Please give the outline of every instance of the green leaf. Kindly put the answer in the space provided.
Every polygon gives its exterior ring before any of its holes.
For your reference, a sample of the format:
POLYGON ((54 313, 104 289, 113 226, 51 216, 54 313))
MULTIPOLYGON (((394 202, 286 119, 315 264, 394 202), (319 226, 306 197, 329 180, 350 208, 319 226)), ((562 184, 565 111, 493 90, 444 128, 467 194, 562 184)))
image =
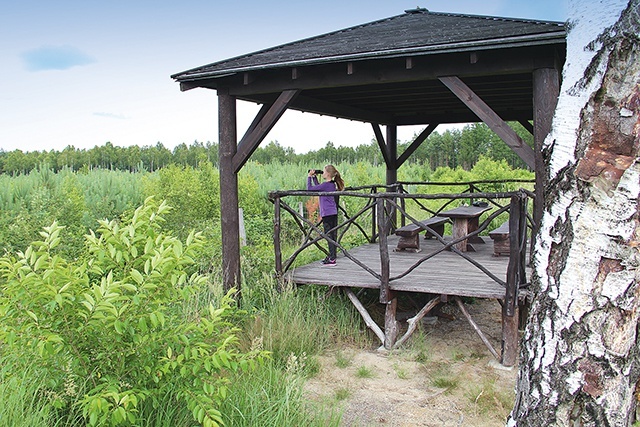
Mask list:
POLYGON ((182 243, 178 240, 174 242, 173 248, 173 252, 176 257, 177 258, 181 257, 181 256, 183 253, 183 248, 182 243))
POLYGON ((114 323, 114 327, 117 333, 121 335, 123 335, 123 327, 122 329, 123 323, 118 320, 117 319, 114 323))
POLYGON ((152 312, 152 313, 149 314, 149 318, 153 327, 156 328, 158 325, 158 320, 156 314, 152 312))
POLYGON ((143 276, 142 275, 137 269, 133 268, 132 268, 130 273, 132 277, 137 284, 142 284, 144 280, 143 276))
POLYGON ((38 318, 35 313, 29 310, 26 310, 27 315, 29 315, 37 324, 38 322, 38 318))

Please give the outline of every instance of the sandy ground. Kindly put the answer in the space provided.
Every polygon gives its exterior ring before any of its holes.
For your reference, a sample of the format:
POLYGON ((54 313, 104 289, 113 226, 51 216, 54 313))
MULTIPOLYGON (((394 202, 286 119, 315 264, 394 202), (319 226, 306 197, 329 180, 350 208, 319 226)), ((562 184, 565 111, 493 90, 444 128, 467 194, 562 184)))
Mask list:
MULTIPOLYGON (((345 348, 330 352, 320 358, 320 372, 306 383, 306 394, 310 399, 343 412, 343 426, 363 427, 374 426, 412 427, 417 426, 467 426, 478 427, 503 426, 513 402, 517 368, 506 369, 500 366, 455 305, 445 305, 441 311, 455 318, 430 317, 425 319, 419 332, 406 343, 404 348, 390 352, 379 351, 375 348, 367 349, 345 348)), ((488 337, 496 351, 500 352, 501 325, 499 304, 492 300, 478 300, 466 306, 472 317, 488 337)), ((372 345, 378 345, 372 338, 372 345)))

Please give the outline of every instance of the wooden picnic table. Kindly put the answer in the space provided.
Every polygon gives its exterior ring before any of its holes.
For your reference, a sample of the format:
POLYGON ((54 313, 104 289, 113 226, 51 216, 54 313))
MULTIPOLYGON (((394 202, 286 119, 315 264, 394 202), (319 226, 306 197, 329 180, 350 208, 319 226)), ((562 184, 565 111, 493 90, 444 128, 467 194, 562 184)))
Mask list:
MULTIPOLYGON (((490 206, 475 206, 463 206, 437 213, 438 215, 451 218, 453 222, 452 229, 452 236, 454 240, 466 236, 470 233, 477 230, 479 225, 479 218, 481 214, 492 209, 490 206)), ((479 236, 475 236, 461 241, 454 246, 462 252, 475 251, 472 243, 484 243, 484 240, 479 236)))

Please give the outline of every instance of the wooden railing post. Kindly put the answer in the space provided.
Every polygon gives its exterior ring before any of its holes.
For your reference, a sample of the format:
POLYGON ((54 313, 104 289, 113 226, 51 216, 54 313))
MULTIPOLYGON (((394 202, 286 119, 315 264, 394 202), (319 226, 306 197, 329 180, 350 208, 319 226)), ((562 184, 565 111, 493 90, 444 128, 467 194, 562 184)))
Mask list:
POLYGON ((274 202, 274 244, 275 266, 276 275, 278 280, 281 280, 283 272, 282 269, 282 262, 281 239, 281 216, 280 197, 276 196, 274 202))
POLYGON ((388 245, 388 238, 389 220, 385 212, 386 199, 383 197, 378 197, 376 200, 376 207, 378 223, 378 238, 380 250, 381 274, 380 297, 379 302, 385 304, 392 299, 389 287, 390 269, 390 265, 388 245))
MULTIPOLYGON (((377 204, 372 206, 372 222, 371 224, 372 228, 370 243, 374 243, 376 238, 377 224, 377 204)), ((371 191, 372 191, 372 195, 377 193, 377 187, 374 186, 371 191)), ((376 199, 374 198, 374 200, 378 200, 376 199)))
POLYGON ((384 347, 389 350, 394 346, 398 331, 398 327, 396 319, 397 300, 390 289, 390 265, 388 245, 388 235, 390 220, 385 210, 386 198, 380 197, 376 199, 376 206, 378 221, 379 242, 381 267, 380 291, 379 302, 385 305, 385 330, 384 347))
POLYGON ((522 255, 524 242, 522 228, 526 228, 526 194, 520 192, 511 197, 509 223, 510 254, 507 272, 505 296, 502 308, 502 365, 507 366, 514 366, 517 360, 518 350, 518 327, 519 323, 518 308, 518 290, 523 278, 521 277, 524 271, 522 255))

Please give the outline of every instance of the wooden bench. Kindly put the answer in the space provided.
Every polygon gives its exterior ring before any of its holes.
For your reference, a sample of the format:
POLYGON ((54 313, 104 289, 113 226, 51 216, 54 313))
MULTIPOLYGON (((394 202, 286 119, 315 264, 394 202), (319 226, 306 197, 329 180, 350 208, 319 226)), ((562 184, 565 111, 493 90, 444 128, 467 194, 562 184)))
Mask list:
POLYGON ((506 221, 499 227, 490 232, 489 233, 489 237, 493 240, 494 250, 494 256, 507 255, 507 257, 510 253, 509 225, 509 221, 506 221))
MULTIPOLYGON (((416 252, 420 252, 419 235, 421 231, 426 230, 427 225, 430 228, 440 236, 444 235, 444 224, 448 222, 448 218, 436 216, 416 223, 412 223, 399 228, 395 232, 400 238, 397 244, 396 251, 410 250, 416 252)), ((433 233, 427 230, 425 236, 425 238, 429 239, 433 237, 433 233)))

